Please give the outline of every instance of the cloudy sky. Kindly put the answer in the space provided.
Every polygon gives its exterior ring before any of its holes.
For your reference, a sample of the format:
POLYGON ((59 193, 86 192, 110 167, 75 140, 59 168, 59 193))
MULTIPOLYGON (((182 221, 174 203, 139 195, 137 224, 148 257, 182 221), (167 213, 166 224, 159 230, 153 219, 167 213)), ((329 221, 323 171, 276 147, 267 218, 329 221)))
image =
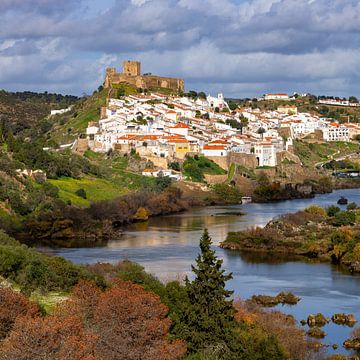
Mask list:
POLYGON ((0 88, 11 90, 53 91, 69 94, 90 93, 102 83, 105 66, 120 66, 124 59, 142 60, 142 71, 167 76, 184 77, 187 90, 194 89, 213 93, 222 92, 227 96, 240 97, 250 97, 273 91, 298 92, 346 96, 360 94, 359 72, 360 60, 360 0, 0 0, 0 88))

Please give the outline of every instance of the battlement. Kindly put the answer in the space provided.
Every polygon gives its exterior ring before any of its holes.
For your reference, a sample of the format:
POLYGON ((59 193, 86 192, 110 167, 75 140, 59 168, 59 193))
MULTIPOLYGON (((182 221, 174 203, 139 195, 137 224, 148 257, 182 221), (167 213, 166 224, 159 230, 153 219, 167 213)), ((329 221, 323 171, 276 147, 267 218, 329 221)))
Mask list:
POLYGON ((123 73, 117 73, 116 68, 106 68, 106 75, 104 83, 104 87, 107 88, 112 87, 113 84, 119 84, 123 83, 132 85, 138 88, 144 89, 157 88, 167 88, 172 90, 176 92, 184 92, 184 80, 179 78, 162 77, 154 75, 148 76, 150 75, 142 76, 141 73, 141 63, 138 61, 133 61, 127 60, 123 62, 123 73))

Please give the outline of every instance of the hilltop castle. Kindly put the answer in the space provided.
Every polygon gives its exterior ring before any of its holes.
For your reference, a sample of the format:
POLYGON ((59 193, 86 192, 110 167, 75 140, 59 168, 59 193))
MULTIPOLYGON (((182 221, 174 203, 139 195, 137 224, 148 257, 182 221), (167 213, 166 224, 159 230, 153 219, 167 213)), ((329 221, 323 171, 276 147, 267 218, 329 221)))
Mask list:
POLYGON ((106 68, 106 75, 104 83, 104 87, 106 88, 110 87, 114 84, 119 84, 124 83, 132 85, 142 89, 161 88, 165 88, 170 89, 177 92, 184 92, 184 80, 179 78, 162 77, 149 74, 141 75, 141 63, 137 61, 123 61, 123 73, 117 73, 116 68, 106 68))

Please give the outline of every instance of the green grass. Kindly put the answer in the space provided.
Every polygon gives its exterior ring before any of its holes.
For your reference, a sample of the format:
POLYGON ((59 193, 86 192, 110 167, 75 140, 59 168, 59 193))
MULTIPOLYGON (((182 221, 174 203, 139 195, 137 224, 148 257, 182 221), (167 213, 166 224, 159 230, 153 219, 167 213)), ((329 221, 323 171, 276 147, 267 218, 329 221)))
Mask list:
POLYGON ((230 166, 228 173, 228 181, 231 181, 233 179, 237 166, 236 164, 232 163, 230 166))
POLYGON ((57 292, 53 291, 45 294, 43 294, 39 292, 33 292, 30 297, 30 301, 37 303, 43 309, 44 309, 47 314, 51 314, 55 309, 58 304, 68 299, 69 295, 68 293, 64 292, 57 292))
POLYGON ((128 192, 127 187, 121 184, 104 179, 93 177, 85 177, 81 179, 76 179, 63 177, 55 180, 49 180, 50 183, 56 186, 60 189, 59 194, 60 198, 66 201, 70 200, 72 204, 82 206, 88 206, 92 202, 104 200, 110 200, 120 196, 128 192), (84 199, 76 195, 75 192, 81 188, 84 189, 88 199, 84 199))
POLYGON ((92 176, 85 176, 80 179, 76 179, 65 177, 48 181, 59 188, 59 197, 65 201, 71 201, 71 204, 79 206, 89 206, 91 202, 95 202, 105 200, 111 200, 132 191, 135 191, 148 186, 155 185, 156 179, 142 176, 141 174, 135 173, 127 170, 128 162, 136 160, 121 156, 109 159, 106 155, 97 153, 88 150, 85 154, 87 158, 109 170, 107 175, 103 178, 92 176), (75 192, 81 188, 86 191, 87 199, 77 196, 75 192))
POLYGON ((105 89, 100 92, 95 93, 95 94, 85 101, 83 108, 78 111, 77 117, 72 119, 67 125, 67 126, 79 131, 84 131, 86 128, 89 122, 94 121, 98 121, 100 118, 100 113, 101 107, 106 105, 106 100, 108 95, 108 91, 109 90, 105 89))
MULTIPOLYGON (((119 90, 119 89, 124 91, 125 96, 134 95, 138 94, 137 88, 134 86, 127 84, 124 83, 120 84, 112 84, 112 89, 119 90)), ((114 91, 113 94, 114 95, 116 96, 117 95, 117 91, 114 91)))

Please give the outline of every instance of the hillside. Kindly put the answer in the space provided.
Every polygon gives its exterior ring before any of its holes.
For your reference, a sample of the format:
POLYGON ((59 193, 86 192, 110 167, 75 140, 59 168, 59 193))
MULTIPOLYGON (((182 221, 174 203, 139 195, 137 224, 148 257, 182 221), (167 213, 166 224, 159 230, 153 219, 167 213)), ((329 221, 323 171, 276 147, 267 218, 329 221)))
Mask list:
POLYGON ((51 129, 52 125, 51 121, 47 119, 48 115, 50 114, 50 110, 66 108, 78 101, 78 97, 68 95, 64 96, 59 94, 24 92, 17 92, 15 93, 2 90, 0 92, 0 123, 10 129, 15 134, 21 134, 25 136, 32 136, 39 135, 51 129))

